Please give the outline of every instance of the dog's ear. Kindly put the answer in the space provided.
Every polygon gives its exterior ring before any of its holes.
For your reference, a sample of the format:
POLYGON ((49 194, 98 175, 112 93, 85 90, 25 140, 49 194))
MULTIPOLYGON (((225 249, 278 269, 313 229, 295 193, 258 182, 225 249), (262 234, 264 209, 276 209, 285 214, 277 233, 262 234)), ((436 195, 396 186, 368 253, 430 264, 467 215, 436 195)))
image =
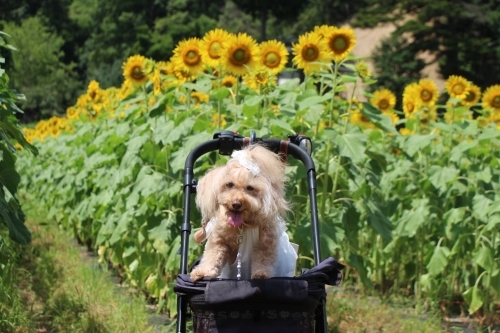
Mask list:
POLYGON ((197 206, 200 210, 204 220, 208 221, 215 216, 218 208, 218 201, 217 197, 220 190, 220 186, 223 173, 224 174, 225 166, 221 166, 210 170, 207 174, 200 179, 197 186, 197 192, 195 201, 197 206))

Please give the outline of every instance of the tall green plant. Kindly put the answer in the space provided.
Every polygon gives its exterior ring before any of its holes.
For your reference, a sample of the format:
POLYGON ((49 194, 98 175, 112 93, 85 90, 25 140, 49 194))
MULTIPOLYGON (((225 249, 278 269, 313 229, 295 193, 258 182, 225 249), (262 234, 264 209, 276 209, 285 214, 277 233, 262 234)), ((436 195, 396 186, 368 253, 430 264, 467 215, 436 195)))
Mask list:
MULTIPOLYGON (((30 242, 31 238, 30 230, 24 225, 25 217, 21 205, 16 196, 20 180, 20 176, 15 167, 16 153, 17 150, 15 144, 22 149, 26 148, 36 155, 37 149, 26 141, 20 127, 15 114, 23 113, 16 104, 23 100, 24 96, 9 88, 9 77, 0 66, 0 219, 1 225, 6 226, 9 231, 9 235, 11 239, 21 244, 26 244, 30 242)), ((17 50, 11 45, 6 43, 3 37, 8 35, 0 30, 0 47, 12 50, 17 50)), ((4 58, 0 56, 0 64, 4 63, 4 58)), ((2 239, 0 235, 0 244, 2 239)))

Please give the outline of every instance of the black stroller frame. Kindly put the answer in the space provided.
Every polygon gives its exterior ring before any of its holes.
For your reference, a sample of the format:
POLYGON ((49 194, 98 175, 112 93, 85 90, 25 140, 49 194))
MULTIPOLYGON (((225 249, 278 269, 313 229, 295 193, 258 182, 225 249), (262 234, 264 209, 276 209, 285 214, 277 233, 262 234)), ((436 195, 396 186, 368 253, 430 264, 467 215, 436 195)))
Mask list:
MULTIPOLYGON (((319 225, 316 196, 316 172, 314 163, 307 149, 311 147, 310 139, 304 136, 296 135, 289 135, 289 140, 271 139, 264 139, 256 138, 253 130, 249 139, 229 131, 223 131, 215 134, 213 140, 207 141, 199 145, 192 150, 186 159, 184 173, 184 214, 181 229, 181 253, 180 274, 188 274, 189 239, 191 231, 190 215, 191 195, 196 193, 196 181, 194 177, 193 167, 198 158, 207 153, 218 150, 221 155, 231 155, 234 150, 239 150, 251 143, 261 143, 267 148, 285 158, 290 155, 299 160, 304 164, 307 174, 307 181, 310 200, 310 206, 314 260, 315 264, 319 266, 321 259, 319 225)), ((178 295, 177 302, 177 333, 186 333, 186 326, 188 298, 184 295, 178 295)), ((314 330, 317 333, 327 333, 327 325, 325 299, 322 298, 316 310, 314 330)))

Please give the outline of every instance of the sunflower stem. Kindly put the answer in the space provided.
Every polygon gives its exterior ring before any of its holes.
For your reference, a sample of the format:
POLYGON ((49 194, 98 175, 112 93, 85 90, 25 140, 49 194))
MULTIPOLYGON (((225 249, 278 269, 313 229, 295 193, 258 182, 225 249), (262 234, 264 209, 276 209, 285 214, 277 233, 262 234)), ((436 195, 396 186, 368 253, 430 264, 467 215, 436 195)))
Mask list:
POLYGON ((218 129, 221 130, 221 102, 222 101, 218 100, 218 129))
MULTIPOLYGON (((323 184, 322 195, 321 210, 322 218, 324 221, 326 213, 326 203, 328 187, 329 177, 328 171, 329 167, 330 160, 331 148, 332 143, 330 137, 327 140, 327 147, 325 165, 325 171, 323 177, 323 184)), ((332 96, 329 115, 329 125, 332 126, 333 122, 333 113, 335 93, 337 81, 337 75, 338 71, 337 62, 334 62, 334 73, 332 91, 332 96)), ((337 164, 337 171, 339 167, 337 164)))

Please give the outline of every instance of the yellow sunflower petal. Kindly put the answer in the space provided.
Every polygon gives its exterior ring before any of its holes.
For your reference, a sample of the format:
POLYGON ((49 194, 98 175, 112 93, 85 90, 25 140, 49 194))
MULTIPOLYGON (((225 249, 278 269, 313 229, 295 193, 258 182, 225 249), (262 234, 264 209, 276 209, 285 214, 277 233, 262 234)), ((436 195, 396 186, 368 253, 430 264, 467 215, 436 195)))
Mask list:
POLYGON ((283 70, 287 63, 289 54, 284 43, 280 42, 276 40, 272 40, 260 43, 261 55, 261 64, 269 69, 272 73, 277 74, 283 70))
POLYGON ((446 89, 450 97, 462 99, 466 97, 469 88, 469 84, 470 84, 466 79, 461 76, 452 75, 446 80, 445 85, 446 89))
POLYGON ((123 63, 123 75, 125 79, 136 85, 144 85, 147 81, 147 75, 145 71, 144 67, 146 60, 145 56, 137 55, 129 57, 125 63, 123 63))
POLYGON ((293 44, 293 52, 294 56, 293 61, 297 67, 303 69, 305 73, 309 74, 322 69, 322 65, 316 63, 323 63, 330 62, 330 54, 326 42, 319 35, 312 33, 299 36, 299 40, 297 44, 293 44))
POLYGON ((177 46, 174 50, 174 56, 170 59, 175 65, 178 69, 184 72, 189 72, 191 76, 195 76, 204 69, 204 64, 201 57, 200 46, 200 40, 197 38, 191 38, 179 42, 177 46))
POLYGON ((221 63, 227 72, 237 76, 241 76, 248 73, 247 66, 251 69, 255 69, 259 62, 260 50, 255 40, 250 36, 245 33, 240 33, 237 35, 230 35, 224 45, 224 51, 221 57, 221 63))
POLYGON ((335 28, 328 31, 324 38, 326 41, 330 51, 332 52, 334 61, 339 62, 346 58, 349 53, 353 50, 356 43, 356 39, 353 30, 349 28, 344 27, 340 28, 335 28))
POLYGON ((465 98, 461 100, 461 104, 468 107, 476 105, 479 101, 481 97, 481 88, 478 86, 472 83, 470 83, 469 88, 467 92, 467 94, 465 98))
POLYGON ((500 85, 493 85, 486 89, 486 90, 483 95, 482 100, 482 104, 483 108, 492 108, 494 113, 495 112, 500 112, 500 85))
POLYGON ((418 101, 424 106, 433 107, 438 98, 438 90, 437 86, 433 80, 429 79, 420 79, 417 89, 417 93, 418 101))
POLYGON ((394 107, 396 103, 396 97, 393 92, 387 89, 380 89, 382 90, 378 90, 373 93, 374 97, 371 98, 370 101, 375 107, 384 112, 385 111, 391 111, 394 107))
POLYGON ((222 29, 215 29, 206 33, 200 43, 200 51, 203 62, 208 65, 215 68, 219 67, 220 63, 220 59, 224 48, 224 43, 228 38, 230 34, 226 31, 222 29))

